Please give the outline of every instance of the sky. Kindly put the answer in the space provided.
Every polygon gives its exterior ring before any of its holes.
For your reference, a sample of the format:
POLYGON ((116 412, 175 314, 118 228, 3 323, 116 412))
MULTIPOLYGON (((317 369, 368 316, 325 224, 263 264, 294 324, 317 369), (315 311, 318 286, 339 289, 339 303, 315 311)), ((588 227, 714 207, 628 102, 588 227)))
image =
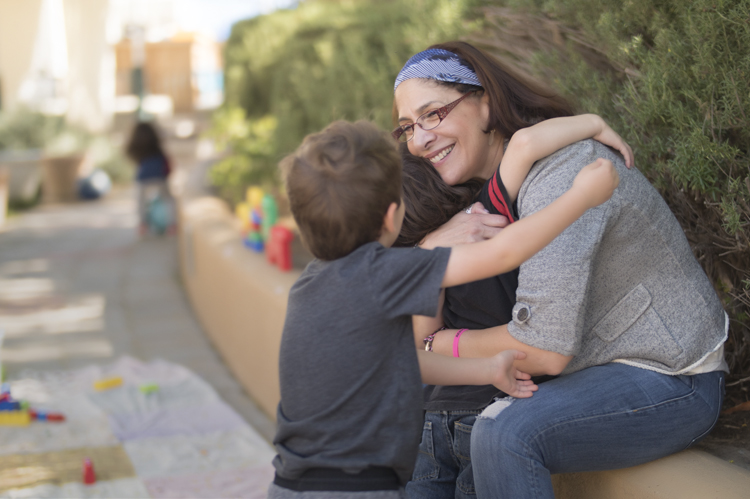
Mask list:
POLYGON ((296 4, 297 0, 177 0, 178 7, 176 13, 180 26, 187 31, 206 31, 211 33, 220 40, 225 40, 229 36, 231 25, 237 21, 268 13, 281 8, 287 8, 296 4))

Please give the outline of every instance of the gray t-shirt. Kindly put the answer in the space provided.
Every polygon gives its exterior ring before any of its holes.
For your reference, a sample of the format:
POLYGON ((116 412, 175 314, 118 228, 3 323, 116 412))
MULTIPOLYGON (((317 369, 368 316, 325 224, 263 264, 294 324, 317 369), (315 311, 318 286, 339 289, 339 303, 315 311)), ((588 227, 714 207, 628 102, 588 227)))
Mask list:
POLYGON ((294 480, 309 468, 336 468, 355 473, 372 466, 393 468, 404 484, 410 478, 417 452, 422 426, 422 386, 413 335, 411 314, 436 316, 440 289, 450 252, 446 247, 429 251, 416 248, 385 248, 378 243, 368 243, 343 258, 328 262, 313 260, 291 289, 280 349, 281 400, 277 415, 277 431, 274 441, 278 454, 274 461, 277 474, 294 480))

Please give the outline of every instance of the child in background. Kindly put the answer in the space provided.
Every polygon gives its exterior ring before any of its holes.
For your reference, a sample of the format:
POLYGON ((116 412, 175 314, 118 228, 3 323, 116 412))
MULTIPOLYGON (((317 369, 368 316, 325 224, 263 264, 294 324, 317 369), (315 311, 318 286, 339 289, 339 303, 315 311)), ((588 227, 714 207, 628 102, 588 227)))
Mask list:
MULTIPOLYGON (((145 122, 140 122, 135 127, 126 150, 127 155, 137 164, 138 199, 139 233, 142 237, 149 231, 148 214, 151 191, 156 191, 157 195, 172 208, 174 204, 169 190, 168 179, 171 170, 169 161, 162 148, 160 139, 156 129, 152 124, 145 122)), ((174 231, 173 222, 167 229, 170 233, 174 231)))
POLYGON ((269 498, 345 497, 378 498, 403 497, 403 486, 411 477, 422 427, 421 383, 493 385, 517 398, 530 397, 537 387, 513 363, 525 357, 522 352, 506 351, 487 359, 452 358, 414 349, 412 315, 437 316, 441 288, 485 278, 513 269, 544 247, 588 209, 608 200, 619 180, 611 163, 601 159, 581 170, 572 188, 548 207, 512 225, 492 239, 470 245, 428 251, 417 248, 390 248, 400 231, 404 213, 401 185, 401 160, 394 140, 368 122, 336 122, 320 133, 309 135, 295 153, 282 161, 291 208, 305 245, 315 257, 291 289, 280 350, 281 399, 277 415, 275 478, 269 489, 269 498))

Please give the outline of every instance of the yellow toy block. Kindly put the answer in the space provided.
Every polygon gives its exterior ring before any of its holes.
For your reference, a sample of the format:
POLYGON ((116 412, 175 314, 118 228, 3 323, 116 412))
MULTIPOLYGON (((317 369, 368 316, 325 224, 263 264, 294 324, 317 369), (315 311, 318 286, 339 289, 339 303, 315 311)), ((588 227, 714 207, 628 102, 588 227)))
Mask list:
POLYGON ((94 389, 98 391, 102 391, 111 389, 122 385, 123 381, 122 377, 118 376, 114 376, 116 377, 104 378, 94 382, 94 389))
POLYGON ((27 426, 30 424, 31 418, 28 410, 19 410, 17 411, 0 411, 0 426, 27 426))
POLYGON ((260 207, 264 193, 263 189, 256 186, 252 186, 247 189, 246 194, 246 200, 248 205, 251 210, 260 207))

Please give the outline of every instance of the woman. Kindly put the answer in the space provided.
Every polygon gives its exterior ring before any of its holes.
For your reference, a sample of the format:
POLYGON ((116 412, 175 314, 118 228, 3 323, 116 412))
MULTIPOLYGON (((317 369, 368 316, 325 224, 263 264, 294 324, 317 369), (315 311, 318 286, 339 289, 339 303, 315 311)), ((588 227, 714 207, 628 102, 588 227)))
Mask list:
MULTIPOLYGON (((722 403, 724 375, 723 344, 727 336, 727 318, 711 285, 693 255, 679 225, 660 196, 638 171, 626 169, 621 158, 601 144, 588 140, 571 145, 536 163, 522 185, 517 201, 518 216, 523 217, 543 208, 568 188, 578 170, 599 156, 612 160, 620 175, 620 185, 610 201, 586 214, 544 250, 519 268, 516 292, 512 274, 447 291, 443 316, 447 330, 422 330, 435 354, 486 356, 511 347, 528 354, 518 368, 536 375, 561 375, 542 384, 534 397, 526 400, 499 399, 487 406, 495 393, 428 388, 427 413, 420 456, 407 491, 412 497, 448 497, 473 496, 492 498, 554 497, 550 474, 620 468, 639 464, 682 450, 707 434, 715 423, 722 403), (472 329, 459 335, 457 328, 472 329)), ((428 162, 446 184, 455 186, 476 178, 490 181, 485 189, 497 199, 502 192, 496 173, 505 141, 520 129, 544 119, 570 114, 570 108, 560 99, 509 73, 498 62, 469 44, 454 42, 431 47, 408 61, 395 81, 394 114, 399 126, 395 131, 412 155, 428 162)), ((492 236, 506 221, 496 215, 460 213, 419 242, 421 247, 450 246, 492 236)), ((418 202, 437 193, 421 193, 418 202)), ((504 213, 514 218, 512 205, 504 213)))

